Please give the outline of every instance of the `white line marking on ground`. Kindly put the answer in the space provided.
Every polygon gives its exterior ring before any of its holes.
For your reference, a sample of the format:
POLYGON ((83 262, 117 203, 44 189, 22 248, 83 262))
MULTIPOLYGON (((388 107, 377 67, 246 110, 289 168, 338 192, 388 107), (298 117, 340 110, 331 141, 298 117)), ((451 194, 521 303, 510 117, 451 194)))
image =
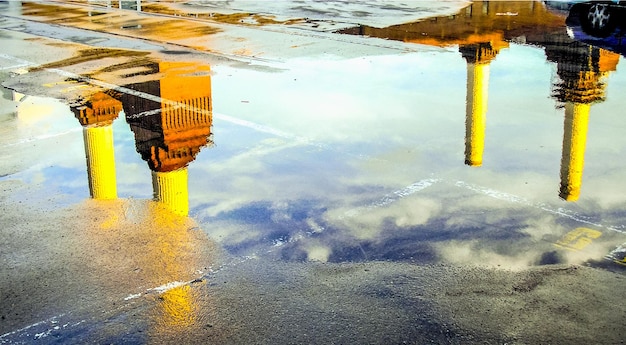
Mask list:
POLYGON ((16 142, 7 144, 4 144, 3 147, 11 147, 25 144, 36 141, 49 139, 66 135, 72 133, 80 131, 82 131, 83 127, 77 127, 62 132, 51 134, 47 134, 41 135, 34 137, 20 140, 16 142))
POLYGON ((0 335, 0 339, 4 338, 8 336, 23 332, 34 327, 35 327, 48 323, 58 323, 57 319, 64 316, 66 314, 64 313, 57 315, 42 321, 40 321, 35 323, 13 331, 0 335))
MULTIPOLYGON (((59 75, 65 77, 74 79, 107 89, 109 89, 127 94, 173 107, 179 108, 183 107, 191 111, 200 113, 209 112, 208 110, 189 106, 182 103, 162 98, 154 95, 120 86, 59 69, 53 68, 45 69, 45 70, 59 75)), ((274 135, 282 138, 295 140, 308 143, 317 146, 324 146, 320 144, 314 144, 308 139, 303 137, 299 137, 267 126, 244 120, 223 114, 215 113, 212 114, 215 118, 258 131, 274 135)), ((23 65, 35 66, 35 63, 5 54, 0 53, 0 57, 9 60, 19 62, 23 65)), ((155 114, 162 110, 158 109, 127 116, 134 119, 155 114)))
MULTIPOLYGON (((190 106, 186 104, 162 98, 154 95, 139 91, 134 90, 121 86, 102 81, 59 69, 53 68, 45 69, 45 70, 67 78, 78 80, 92 85, 124 93, 172 107, 177 108, 184 108, 190 111, 201 113, 210 113, 214 118, 254 130, 260 132, 270 134, 282 138, 296 141, 299 143, 324 149, 332 149, 328 145, 314 141, 308 138, 288 133, 271 127, 219 113, 212 112, 208 110, 190 106)), ((0 57, 34 66, 38 65, 37 64, 12 56, 0 53, 0 57)), ((161 110, 154 110, 128 116, 130 118, 138 118, 144 116, 149 116, 157 113, 161 110)), ((347 152, 342 153, 354 156, 355 155, 347 152)), ((356 155, 359 158, 364 158, 359 155, 356 155)))
POLYGON ((137 298, 141 297, 143 295, 140 293, 136 294, 131 294, 123 299, 125 301, 126 301, 137 298))
POLYGON ((9 60, 14 61, 26 66, 27 65, 37 65, 36 63, 25 60, 9 55, 1 53, 0 54, 0 58, 3 58, 9 60))
POLYGON ((20 68, 21 68, 31 65, 29 64, 23 63, 21 64, 9 66, 1 67, 0 66, 0 70, 10 70, 20 68))
POLYGON ((387 206, 403 198, 425 189, 433 185, 442 181, 441 179, 433 178, 429 178, 414 183, 391 193, 387 194, 380 199, 368 205, 352 209, 346 212, 344 216, 340 217, 340 219, 351 218, 370 210, 387 206))
POLYGON ((458 187, 464 188, 493 198, 519 204, 536 208, 553 214, 571 219, 575 221, 616 232, 626 234, 626 231, 620 230, 614 227, 592 222, 572 212, 562 208, 554 209, 542 203, 538 203, 532 202, 525 198, 508 193, 499 191, 486 187, 461 181, 458 181, 454 184, 458 187))
POLYGON ((186 285, 188 285, 199 280, 196 279, 188 281, 175 281, 164 284, 163 285, 148 289, 143 293, 131 294, 124 298, 124 301, 126 301, 138 298, 144 295, 149 293, 154 292, 161 294, 170 290, 186 285))
MULTIPOLYGON (((158 109, 156 109, 142 112, 137 114, 131 115, 126 115, 126 118, 129 119, 136 119, 140 118, 154 115, 158 114, 162 112, 162 109, 160 108, 158 109)), ((182 107, 175 107, 175 108, 171 110, 174 110, 182 107)))
MULTIPOLYGON (((58 325, 58 319, 66 315, 66 312, 52 317, 42 321, 37 322, 22 328, 0 335, 0 343, 4 344, 8 340, 2 339, 14 335, 27 335, 29 334, 24 332, 32 328, 48 324, 54 325, 41 332, 34 334, 34 339, 39 340, 48 336, 54 331, 76 326, 87 321, 83 320, 72 324, 66 323, 61 326, 58 325)), ((131 294, 122 300, 127 301, 138 298, 146 294, 154 292, 161 294, 173 289, 183 286, 191 284, 198 281, 198 279, 194 279, 189 281, 175 281, 164 284, 163 285, 148 289, 143 293, 131 294)))

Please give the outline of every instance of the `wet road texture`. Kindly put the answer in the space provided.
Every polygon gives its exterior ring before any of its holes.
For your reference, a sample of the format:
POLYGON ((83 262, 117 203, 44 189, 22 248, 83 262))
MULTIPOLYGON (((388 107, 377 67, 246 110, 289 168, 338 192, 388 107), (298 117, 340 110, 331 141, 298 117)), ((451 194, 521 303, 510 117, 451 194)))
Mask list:
POLYGON ((626 266, 626 138, 626 80, 621 7, 544 1, 382 1, 344 2, 178 1, 0 1, 0 163, 0 344, 62 343, 129 344, 161 343, 268 344, 620 344, 626 340, 624 289, 626 266), (592 14, 610 18, 605 29, 593 31, 592 14))

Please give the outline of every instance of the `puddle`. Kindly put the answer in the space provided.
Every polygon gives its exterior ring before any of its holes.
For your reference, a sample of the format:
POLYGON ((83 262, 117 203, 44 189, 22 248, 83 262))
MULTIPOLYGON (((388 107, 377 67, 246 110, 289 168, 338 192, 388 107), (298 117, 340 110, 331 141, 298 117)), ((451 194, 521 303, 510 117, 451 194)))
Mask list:
POLYGON ((31 73, 52 68, 70 68, 89 62, 79 83, 94 92, 73 103, 72 110, 83 126, 85 144, 94 154, 86 159, 90 194, 95 199, 115 199, 119 195, 132 196, 137 187, 178 212, 196 218, 208 234, 236 256, 264 255, 284 260, 334 262, 384 260, 430 263, 445 262, 520 268, 548 263, 577 263, 602 260, 606 256, 622 262, 620 247, 625 232, 620 190, 626 188, 616 172, 623 166, 611 156, 623 147, 621 137, 611 131, 624 101, 615 95, 624 85, 620 54, 571 39, 564 24, 567 14, 534 2, 474 3, 457 14, 388 28, 358 27, 358 34, 452 48, 434 52, 338 60, 293 59, 281 74, 161 60, 142 52, 110 49, 80 50, 76 56, 31 69, 31 73), (145 169, 141 184, 115 164, 145 169), (110 57, 127 59, 104 67, 94 64, 110 57), (570 233, 586 229, 600 235, 577 237, 570 233), (109 89, 93 80, 114 81, 120 85, 109 89), (125 176, 130 183, 116 180, 116 176, 125 176), (213 103, 218 110, 214 123, 213 103))

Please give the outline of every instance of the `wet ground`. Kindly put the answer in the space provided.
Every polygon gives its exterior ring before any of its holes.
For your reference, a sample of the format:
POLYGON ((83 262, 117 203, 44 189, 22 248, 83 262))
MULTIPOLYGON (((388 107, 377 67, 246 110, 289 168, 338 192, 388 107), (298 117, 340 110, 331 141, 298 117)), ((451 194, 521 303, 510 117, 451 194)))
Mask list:
POLYGON ((138 2, 134 1, 28 2, 0 2, 0 79, 4 88, 0 104, 0 343, 288 343, 385 344, 408 343, 619 344, 626 338, 624 293, 626 242, 626 201, 624 120, 626 77, 621 47, 579 40, 566 7, 536 2, 393 2, 294 1, 261 6, 261 2, 238 1, 138 2))

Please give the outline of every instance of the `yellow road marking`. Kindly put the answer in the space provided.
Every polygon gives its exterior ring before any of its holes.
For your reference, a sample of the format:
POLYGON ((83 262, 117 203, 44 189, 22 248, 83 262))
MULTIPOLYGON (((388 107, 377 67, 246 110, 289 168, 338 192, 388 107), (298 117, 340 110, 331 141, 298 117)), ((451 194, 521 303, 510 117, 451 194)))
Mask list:
POLYGON ((577 228, 569 232, 558 241, 555 244, 556 246, 570 250, 581 250, 591 244, 593 240, 599 238, 602 234, 600 231, 581 227, 582 228, 577 228))

